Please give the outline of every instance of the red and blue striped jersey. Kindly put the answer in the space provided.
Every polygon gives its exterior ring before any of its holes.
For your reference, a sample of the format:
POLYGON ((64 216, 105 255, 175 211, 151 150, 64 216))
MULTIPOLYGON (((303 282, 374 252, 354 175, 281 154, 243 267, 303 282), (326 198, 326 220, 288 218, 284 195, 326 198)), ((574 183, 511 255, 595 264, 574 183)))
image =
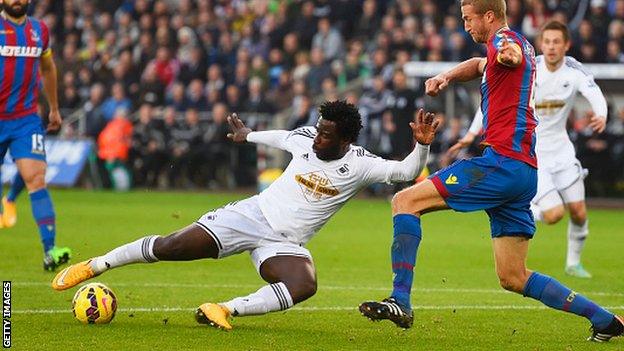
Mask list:
POLYGON ((536 138, 535 131, 537 124, 537 119, 534 113, 534 89, 536 70, 534 47, 521 35, 508 29, 500 29, 487 43, 487 62, 481 84, 481 109, 483 113, 483 125, 484 133, 482 139, 482 144, 493 147, 496 152, 505 156, 522 161, 537 168, 537 159, 535 151, 536 138), (522 63, 516 67, 510 67, 498 62, 497 58, 504 36, 506 35, 508 42, 517 44, 522 50, 522 63))
POLYGON ((15 119, 37 112, 37 104, 40 81, 39 65, 41 57, 52 53, 49 47, 49 32, 47 26, 41 21, 29 17, 21 24, 16 24, 0 15, 0 120, 15 119))

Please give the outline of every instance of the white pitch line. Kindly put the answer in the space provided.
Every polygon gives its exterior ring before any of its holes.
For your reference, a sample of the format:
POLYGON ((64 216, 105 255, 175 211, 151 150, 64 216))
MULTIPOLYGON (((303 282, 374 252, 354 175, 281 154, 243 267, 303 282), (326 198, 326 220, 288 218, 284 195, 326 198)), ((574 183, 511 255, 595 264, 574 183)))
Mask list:
MULTIPOLYGON (((545 306, 519 305, 517 306, 511 305, 415 305, 412 309, 416 310, 545 310, 550 308, 545 306)), ((124 308, 119 308, 117 312, 178 312, 183 311, 188 312, 197 310, 196 308, 178 307, 155 307, 151 308, 145 307, 128 307, 124 308)), ((315 311, 357 311, 357 307, 335 306, 327 307, 296 307, 289 309, 292 311, 302 311, 306 312, 315 311)), ((72 310, 66 309, 25 309, 21 310, 13 310, 12 314, 70 314, 72 310)), ((624 310, 624 305, 620 306, 606 306, 605 309, 616 310, 624 310)))
MULTIPOLYGON (((204 289, 217 288, 227 288, 244 289, 257 288, 259 284, 207 284, 185 283, 128 283, 121 282, 109 284, 118 287, 134 287, 157 288, 200 288, 204 289)), ((502 289, 455 288, 421 288, 415 287, 411 291, 427 293, 433 292, 450 293, 474 293, 497 294, 515 294, 502 289)), ((318 290, 349 290, 372 291, 390 291, 390 287, 353 286, 330 286, 320 285, 318 290)), ((581 293, 585 295, 618 297, 624 297, 624 293, 612 292, 589 291, 581 293)), ((14 281, 13 286, 50 286, 50 283, 44 282, 25 281, 25 282, 14 281)))

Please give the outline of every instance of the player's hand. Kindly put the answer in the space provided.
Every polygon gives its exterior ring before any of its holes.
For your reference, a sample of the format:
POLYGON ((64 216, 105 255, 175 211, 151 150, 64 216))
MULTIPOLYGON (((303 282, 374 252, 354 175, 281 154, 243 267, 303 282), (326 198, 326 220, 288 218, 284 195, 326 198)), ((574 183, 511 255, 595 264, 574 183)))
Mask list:
POLYGON ((436 96, 449 85, 450 81, 448 78, 440 74, 426 80, 425 85, 425 90, 426 94, 432 96, 436 96))
POLYGON ((48 119, 47 132, 51 132, 56 131, 61 127, 62 121, 61 115, 58 109, 54 110, 51 110, 49 114, 48 119))
POLYGON ((601 133, 605 130, 606 126, 606 117, 602 116, 598 116, 594 114, 594 115, 591 116, 589 125, 592 129, 594 132, 601 133))
POLYGON ((468 132, 465 136, 458 140, 452 147, 448 149, 446 153, 446 157, 448 157, 452 159, 456 158, 456 157, 460 150, 469 146, 474 140, 476 136, 476 135, 470 132, 468 132))
POLYGON ((251 132, 251 129, 246 127, 242 121, 235 112, 227 117, 227 120, 232 132, 227 134, 228 138, 237 143, 241 143, 246 142, 247 135, 251 132))
POLYGON ((519 45, 514 42, 510 42, 506 34, 502 34, 501 39, 501 45, 499 49, 497 58, 499 62, 507 66, 515 67, 519 65, 522 61, 522 53, 519 45))
POLYGON ((428 112, 425 113, 424 109, 419 109, 416 114, 415 121, 409 124, 412 130, 414 139, 421 145, 428 145, 433 141, 436 132, 440 124, 440 120, 435 118, 435 114, 428 112))

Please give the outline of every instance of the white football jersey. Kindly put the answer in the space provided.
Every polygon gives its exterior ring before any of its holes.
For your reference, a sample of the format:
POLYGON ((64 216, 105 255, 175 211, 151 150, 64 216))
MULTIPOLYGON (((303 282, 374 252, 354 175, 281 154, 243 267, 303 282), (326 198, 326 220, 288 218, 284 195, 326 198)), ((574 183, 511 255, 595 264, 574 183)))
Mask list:
POLYGON ((247 141, 264 144, 282 149, 292 154, 292 160, 281 176, 266 189, 259 194, 260 209, 275 232, 296 243, 304 244, 341 208, 343 204, 363 188, 375 182, 403 181, 415 178, 425 165, 428 152, 428 146, 417 145, 413 152, 402 162, 385 160, 371 153, 359 146, 351 145, 349 151, 340 159, 328 161, 319 160, 311 147, 317 130, 313 127, 304 127, 291 131, 276 131, 252 132, 247 137, 247 141))
POLYGON ((598 116, 607 117, 607 103, 600 89, 595 82, 593 76, 584 68, 582 64, 572 57, 566 56, 562 65, 554 73, 548 70, 543 55, 536 56, 537 72, 535 94, 535 109, 539 122, 536 130, 537 136, 536 150, 538 158, 539 168, 558 168, 575 162, 575 150, 566 130, 566 123, 578 91, 590 102, 594 113, 598 116))

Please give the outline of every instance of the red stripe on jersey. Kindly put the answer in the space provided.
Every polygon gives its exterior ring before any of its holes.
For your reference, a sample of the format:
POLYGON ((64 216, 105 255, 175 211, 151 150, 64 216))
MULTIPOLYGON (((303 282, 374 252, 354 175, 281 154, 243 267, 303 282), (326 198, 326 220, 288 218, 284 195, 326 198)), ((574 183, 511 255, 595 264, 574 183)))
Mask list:
MULTIPOLYGON (((5 66, 3 67, 4 73, 3 71, 4 78, 1 83, 0 88, 0 113, 6 113, 6 109, 14 82, 16 59, 13 57, 5 57, 4 60, 5 66)), ((15 46, 17 43, 17 37, 15 29, 5 20, 2 20, 6 38, 5 45, 8 46, 15 46)))
MULTIPOLYGON (((32 106, 25 106, 26 96, 28 93, 35 94, 35 97, 32 104, 36 106, 37 101, 37 91, 29 92, 30 85, 32 77, 33 66, 39 58, 29 57, 25 59, 24 69, 24 73, 23 82, 18 93, 18 102, 15 107, 15 111, 22 111, 28 108, 32 108, 32 106)), ((25 28, 26 37, 27 43, 27 47, 32 47, 37 45, 32 39, 32 35, 30 35, 32 28, 33 28, 30 20, 27 20, 25 28)))
POLYGON ((43 46, 42 47, 43 51, 41 52, 45 52, 49 47, 49 30, 47 26, 44 21, 39 21, 39 23, 41 30, 42 42, 43 46))
POLYGON ((530 103, 533 84, 533 75, 525 76, 526 70, 530 68, 535 71, 533 52, 526 52, 523 38, 513 31, 505 30, 507 37, 519 45, 522 51, 523 57, 522 63, 517 67, 509 67, 497 62, 498 49, 496 45, 502 38, 496 35, 487 42, 487 62, 482 90, 484 103, 487 107, 484 113, 487 123, 484 134, 483 143, 492 146, 499 154, 522 161, 537 168, 537 162, 533 148, 533 136, 536 123, 530 103), (519 136, 521 143, 518 148, 514 148, 514 141, 519 136), (518 136, 517 132, 523 134, 518 136))

